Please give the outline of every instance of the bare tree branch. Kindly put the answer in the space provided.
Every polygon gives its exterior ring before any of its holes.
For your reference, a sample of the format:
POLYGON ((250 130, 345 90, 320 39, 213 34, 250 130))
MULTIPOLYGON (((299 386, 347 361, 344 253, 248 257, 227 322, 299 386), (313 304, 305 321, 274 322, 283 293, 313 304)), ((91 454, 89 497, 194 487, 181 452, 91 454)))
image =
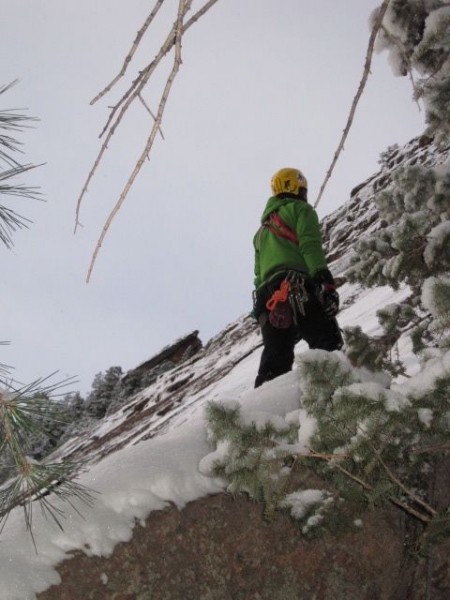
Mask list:
POLYGON ((383 19, 387 10, 390 0, 383 0, 381 5, 370 36, 366 56, 362 78, 352 104, 345 128, 339 144, 321 187, 316 201, 313 207, 317 207, 340 155, 342 151, 353 121, 357 106, 364 90, 370 71, 371 63, 373 54, 375 39, 381 27, 383 19))
POLYGON ((89 268, 86 281, 88 283, 99 251, 109 228, 115 216, 120 209, 129 191, 141 169, 153 145, 154 140, 160 127, 167 100, 174 80, 179 70, 182 61, 181 56, 182 24, 184 16, 190 7, 192 0, 179 0, 179 5, 177 19, 175 26, 175 53, 173 66, 168 78, 162 95, 153 127, 144 149, 119 198, 109 216, 105 224, 94 251, 89 268))
POLYGON ((165 0, 156 0, 156 3, 140 30, 138 32, 130 50, 125 59, 122 67, 120 71, 106 87, 94 97, 90 104, 93 105, 113 88, 116 83, 124 76, 129 65, 145 33, 157 14, 164 1, 165 0))
MULTIPOLYGON (((143 69, 132 83, 130 87, 113 107, 109 117, 104 127, 99 136, 101 138, 109 128, 114 118, 115 114, 123 103, 132 95, 134 100, 142 90, 151 75, 164 57, 171 49, 175 44, 175 30, 173 26, 161 47, 158 53, 148 66, 143 69)), ((183 26, 182 31, 182 35, 208 11, 218 0, 208 0, 203 7, 196 12, 183 26)))
MULTIPOLYGON (((140 93, 138 97, 141 102, 154 121, 156 121, 156 117, 149 107, 148 106, 141 94, 140 93)), ((165 139, 161 128, 159 128, 159 130, 161 137, 163 140, 165 139)))
MULTIPOLYGON (((74 234, 81 223, 79 218, 81 205, 82 201, 107 149, 110 141, 120 123, 134 100, 138 99, 143 89, 161 61, 176 43, 177 35, 176 23, 175 23, 157 55, 149 65, 143 70, 139 74, 127 91, 113 108, 100 137, 105 133, 107 133, 91 169, 83 186, 79 197, 77 201, 74 234), (116 114, 120 107, 120 112, 116 117, 116 114)), ((218 0, 208 0, 203 7, 196 12, 181 28, 180 39, 188 29, 204 15, 218 0)), ((135 181, 133 175, 129 178, 135 181)), ((125 188, 128 194, 129 187, 125 188)), ((193 1, 190 0, 189 7, 193 1)), ((110 226, 105 225, 106 229, 110 226)))
POLYGON ((390 480, 395 484, 414 502, 423 508, 429 513, 434 516, 437 514, 437 511, 431 507, 428 503, 425 502, 411 490, 404 485, 393 472, 383 459, 380 452, 378 451, 372 446, 377 459, 380 463, 386 472, 390 480))
MULTIPOLYGON (((309 457, 327 461, 330 467, 339 471, 367 491, 373 491, 373 486, 366 481, 356 476, 340 464, 332 457, 331 458, 311 450, 309 457)), ((389 501, 396 506, 410 514, 412 516, 424 523, 428 523, 432 520, 430 516, 419 511, 412 507, 408 504, 394 497, 390 497, 389 501)))

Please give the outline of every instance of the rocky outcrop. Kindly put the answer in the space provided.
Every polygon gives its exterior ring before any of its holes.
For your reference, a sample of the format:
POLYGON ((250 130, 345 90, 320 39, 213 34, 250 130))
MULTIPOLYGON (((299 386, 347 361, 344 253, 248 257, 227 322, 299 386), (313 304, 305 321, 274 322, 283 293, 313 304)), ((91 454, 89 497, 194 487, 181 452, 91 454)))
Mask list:
POLYGON ((287 515, 279 513, 271 523, 264 520, 262 505, 245 499, 222 494, 203 498, 189 504, 181 511, 174 507, 151 514, 144 526, 137 525, 131 542, 117 545, 110 558, 88 557, 80 552, 59 567, 62 583, 38 595, 39 600, 424 600, 447 600, 450 596, 449 543, 434 550, 432 556, 419 558, 411 540, 415 538, 406 517, 397 509, 367 512, 362 530, 306 541, 295 524, 287 515))
POLYGON ((402 148, 394 148, 385 158, 380 171, 355 187, 351 192, 349 201, 329 215, 325 217, 321 223, 322 232, 328 263, 335 263, 332 269, 334 273, 345 269, 351 256, 351 249, 357 239, 386 225, 379 217, 377 209, 373 201, 374 195, 387 187, 392 181, 393 171, 400 166, 409 167, 416 165, 431 167, 443 163, 449 156, 449 146, 436 147, 431 137, 422 136, 412 140, 402 148), (345 257, 344 262, 339 261, 345 257))
POLYGON ((151 378, 156 371, 158 371, 162 364, 169 363, 172 367, 185 361, 199 351, 202 347, 202 343, 198 336, 200 331, 196 330, 191 333, 179 339, 175 342, 165 347, 157 354, 137 367, 127 372, 122 379, 124 383, 133 378, 151 378))

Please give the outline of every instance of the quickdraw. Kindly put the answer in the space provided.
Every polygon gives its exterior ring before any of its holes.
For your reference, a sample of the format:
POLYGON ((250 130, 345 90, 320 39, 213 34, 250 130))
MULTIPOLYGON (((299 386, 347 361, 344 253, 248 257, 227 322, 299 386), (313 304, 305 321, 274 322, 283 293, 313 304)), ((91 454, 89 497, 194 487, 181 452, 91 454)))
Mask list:
POLYGON ((305 287, 304 277, 296 271, 290 271, 282 282, 279 289, 275 291, 266 303, 266 307, 269 311, 273 311, 277 307, 278 303, 283 303, 288 301, 291 308, 293 321, 295 325, 298 325, 298 321, 299 315, 305 316, 305 310, 304 305, 308 300, 308 294, 305 287))
POLYGON ((304 306, 308 299, 308 294, 305 285, 305 280, 298 272, 289 272, 286 278, 289 283, 290 287, 289 300, 293 315, 294 324, 298 326, 298 315, 305 316, 305 310, 304 306))
POLYGON ((290 284, 288 280, 283 280, 279 290, 276 290, 266 303, 266 306, 269 311, 273 311, 276 307, 278 303, 282 303, 287 301, 289 297, 290 293, 290 284))

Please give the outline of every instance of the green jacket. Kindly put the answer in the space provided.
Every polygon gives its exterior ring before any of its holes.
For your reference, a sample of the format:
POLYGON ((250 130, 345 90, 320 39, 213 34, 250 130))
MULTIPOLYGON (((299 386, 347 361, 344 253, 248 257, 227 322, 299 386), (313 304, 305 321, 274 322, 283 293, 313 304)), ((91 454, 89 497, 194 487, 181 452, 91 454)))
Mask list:
POLYGON ((255 235, 253 242, 255 250, 255 275, 254 284, 256 289, 265 284, 273 274, 285 268, 293 268, 303 271, 313 277, 317 271, 327 268, 327 264, 322 244, 318 215, 313 207, 303 200, 286 197, 270 197, 261 218, 261 223, 265 222, 271 212, 276 211, 280 217, 290 228, 296 232, 299 242, 298 246, 291 242, 274 234, 266 227, 261 226, 255 235))

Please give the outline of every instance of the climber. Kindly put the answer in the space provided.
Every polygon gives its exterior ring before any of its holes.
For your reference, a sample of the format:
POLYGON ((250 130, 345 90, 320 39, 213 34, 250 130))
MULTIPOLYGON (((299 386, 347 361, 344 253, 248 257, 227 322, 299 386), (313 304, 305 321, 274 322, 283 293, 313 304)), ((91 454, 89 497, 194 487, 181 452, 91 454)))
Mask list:
POLYGON ((330 351, 340 349, 344 343, 335 317, 339 309, 339 298, 333 277, 328 268, 322 244, 318 216, 313 207, 307 203, 307 180, 299 170, 294 168, 283 168, 275 173, 271 180, 272 196, 268 201, 262 216, 261 225, 254 237, 255 261, 255 289, 253 293, 253 315, 260 324, 264 346, 255 383, 256 387, 292 369, 295 344, 303 338, 311 349, 316 348, 330 351))

